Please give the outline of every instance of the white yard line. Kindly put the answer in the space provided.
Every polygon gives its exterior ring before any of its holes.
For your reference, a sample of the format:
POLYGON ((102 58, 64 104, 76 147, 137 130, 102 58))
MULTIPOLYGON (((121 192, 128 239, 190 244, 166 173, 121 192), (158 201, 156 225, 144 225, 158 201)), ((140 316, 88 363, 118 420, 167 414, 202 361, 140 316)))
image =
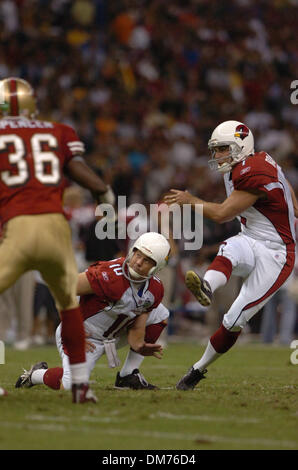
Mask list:
POLYGON ((183 420, 183 421, 187 420, 217 422, 223 422, 248 423, 258 423, 262 421, 261 419, 253 417, 249 418, 240 418, 236 416, 232 416, 225 417, 205 415, 179 415, 168 413, 162 412, 158 412, 150 415, 151 419, 159 418, 163 418, 173 420, 183 420))
MULTIPOLYGON (((61 422, 68 423, 72 421, 69 417, 56 416, 34 415, 29 415, 25 418, 30 421, 42 421, 61 422)), ((98 423, 117 423, 121 421, 124 421, 124 418, 112 417, 111 416, 107 417, 82 416, 81 419, 83 421, 93 423, 91 422, 98 423)))
MULTIPOLYGON (((298 445, 297 441, 280 440, 257 438, 247 438, 227 437, 219 435, 199 434, 192 434, 173 432, 145 431, 139 430, 123 430, 115 428, 111 429, 103 428, 96 428, 97 437, 99 434, 123 437, 123 438, 132 437, 136 439, 140 438, 176 440, 180 441, 193 442, 195 446, 200 444, 200 441, 208 443, 221 443, 241 445, 242 448, 246 446, 254 446, 267 448, 269 447, 274 449, 289 448, 297 449, 298 445)), ((35 423, 26 422, 16 423, 1 421, 1 427, 16 429, 20 429, 24 431, 44 431, 57 433, 58 432, 67 432, 68 434, 74 431, 73 427, 71 426, 57 424, 35 423)), ((75 432, 94 434, 94 427, 80 426, 75 429, 75 432)))
MULTIPOLYGON (((191 421, 222 422, 232 422, 248 424, 258 423, 262 421, 260 418, 252 417, 244 418, 240 418, 236 416, 222 417, 218 416, 202 415, 179 415, 163 412, 158 412, 150 415, 149 416, 150 419, 162 418, 172 420, 184 421, 186 420, 191 421)), ((44 421, 63 422, 65 423, 70 422, 70 418, 59 416, 52 416, 40 415, 37 414, 33 415, 28 415, 25 419, 32 421, 44 421)), ((124 419, 117 417, 108 416, 104 417, 88 416, 82 416, 81 419, 82 421, 93 422, 98 422, 109 423, 123 421, 124 419)), ((116 415, 115 411, 113 414, 116 415)))

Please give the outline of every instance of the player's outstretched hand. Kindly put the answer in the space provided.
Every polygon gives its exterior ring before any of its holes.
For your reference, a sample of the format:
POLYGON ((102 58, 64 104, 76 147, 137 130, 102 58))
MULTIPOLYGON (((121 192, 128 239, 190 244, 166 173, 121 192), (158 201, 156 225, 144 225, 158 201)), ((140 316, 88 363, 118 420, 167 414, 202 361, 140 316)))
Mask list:
POLYGON ((138 351, 139 353, 140 354, 144 356, 153 356, 157 358, 158 359, 162 359, 163 351, 162 345, 158 344, 144 343, 143 347, 138 351))
POLYGON ((164 197, 162 201, 168 205, 175 204, 183 205, 184 204, 191 204, 194 202, 194 198, 188 191, 184 191, 173 189, 171 189, 164 197))

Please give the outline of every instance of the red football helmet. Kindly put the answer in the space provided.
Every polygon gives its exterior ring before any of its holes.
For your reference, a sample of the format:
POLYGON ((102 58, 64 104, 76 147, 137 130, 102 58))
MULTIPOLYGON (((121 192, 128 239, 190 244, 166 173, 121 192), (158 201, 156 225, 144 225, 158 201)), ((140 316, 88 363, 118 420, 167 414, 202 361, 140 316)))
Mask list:
POLYGON ((11 77, 4 79, 0 82, 0 116, 24 116, 28 118, 34 118, 37 113, 36 102, 34 91, 30 84, 26 81, 20 78, 11 77))

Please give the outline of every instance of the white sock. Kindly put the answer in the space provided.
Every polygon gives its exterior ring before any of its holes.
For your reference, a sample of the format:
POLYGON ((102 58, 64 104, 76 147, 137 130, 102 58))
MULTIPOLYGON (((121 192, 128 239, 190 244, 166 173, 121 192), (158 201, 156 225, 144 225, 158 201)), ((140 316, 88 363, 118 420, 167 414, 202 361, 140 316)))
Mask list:
POLYGON ((134 369, 139 369, 145 357, 135 352, 130 349, 127 356, 123 366, 120 372, 120 376, 123 377, 132 373, 134 369))
POLYGON ((45 383, 43 381, 44 374, 46 373, 47 369, 38 369, 32 373, 31 377, 31 381, 33 385, 41 384, 45 383))
POLYGON ((74 364, 70 364, 70 368, 72 380, 72 384, 76 384, 85 383, 89 381, 89 376, 86 364, 86 362, 82 363, 74 364))
POLYGON ((202 372, 208 365, 216 360, 221 354, 216 352, 209 340, 208 343, 204 353, 200 360, 193 365, 193 369, 198 369, 202 372))
POLYGON ((212 292, 213 292, 220 287, 226 284, 227 280, 226 276, 222 272, 214 270, 207 270, 204 276, 204 280, 206 280, 210 285, 212 292))

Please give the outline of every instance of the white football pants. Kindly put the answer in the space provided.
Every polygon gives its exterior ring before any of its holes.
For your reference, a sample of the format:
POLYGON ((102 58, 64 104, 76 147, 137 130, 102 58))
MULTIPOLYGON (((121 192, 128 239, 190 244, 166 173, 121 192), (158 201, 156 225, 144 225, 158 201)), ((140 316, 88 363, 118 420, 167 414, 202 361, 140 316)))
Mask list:
MULTIPOLYGON (((68 355, 64 353, 61 337, 61 324, 57 327, 56 334, 56 342, 58 350, 62 360, 63 373, 62 382, 64 389, 71 389, 71 375, 68 355)), ((95 346, 95 349, 91 352, 86 352, 86 363, 89 377, 96 363, 101 356, 105 354, 105 349, 103 340, 88 338, 95 346)), ((169 318, 169 311, 163 304, 159 304, 157 308, 153 309, 148 316, 146 326, 159 323, 169 318)), ((116 339, 116 349, 120 349, 128 344, 127 339, 127 331, 125 327, 116 339)))
POLYGON ((232 275, 243 277, 243 283, 238 296, 228 311, 223 318, 223 325, 228 329, 234 331, 239 331, 265 304, 282 285, 292 272, 295 260, 295 253, 287 251, 286 247, 278 243, 266 241, 256 240, 241 233, 226 240, 219 248, 218 255, 228 258, 232 264, 232 275))

